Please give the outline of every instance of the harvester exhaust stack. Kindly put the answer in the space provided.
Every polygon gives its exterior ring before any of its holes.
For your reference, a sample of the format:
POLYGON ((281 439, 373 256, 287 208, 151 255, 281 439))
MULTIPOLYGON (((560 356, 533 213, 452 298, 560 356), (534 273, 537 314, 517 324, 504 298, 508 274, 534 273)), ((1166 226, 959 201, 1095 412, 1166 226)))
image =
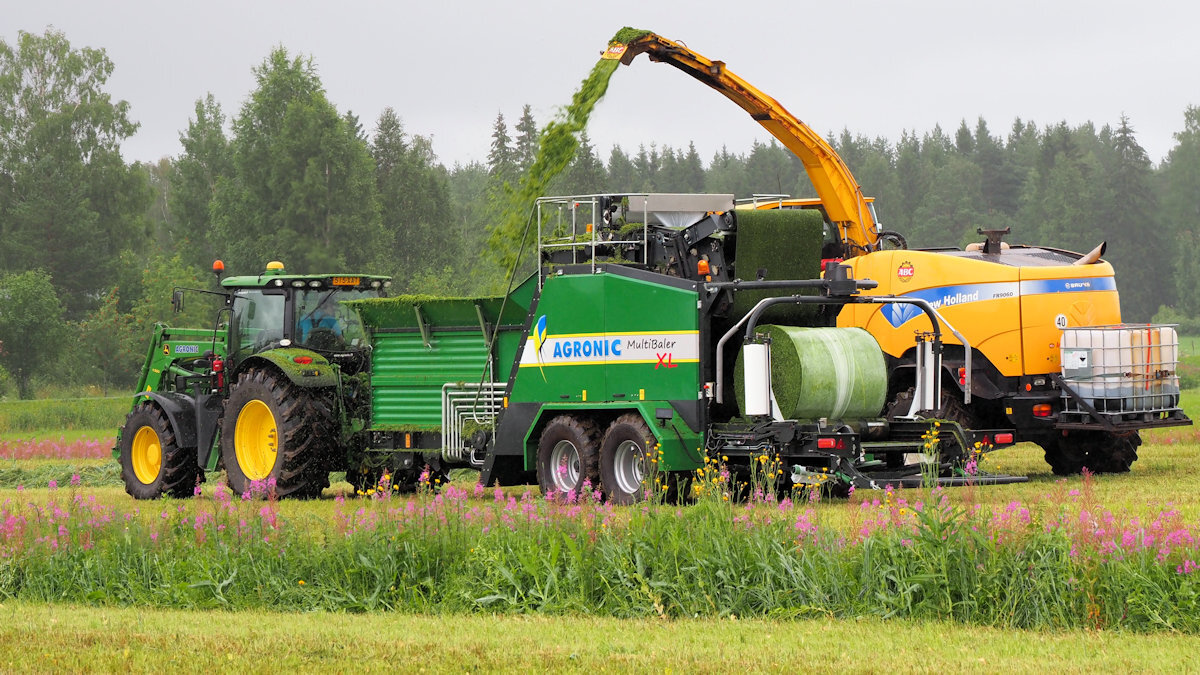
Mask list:
POLYGON ((1101 244, 1096 247, 1079 259, 1074 262, 1073 265, 1088 265, 1096 263, 1106 251, 1106 241, 1102 241, 1101 244))

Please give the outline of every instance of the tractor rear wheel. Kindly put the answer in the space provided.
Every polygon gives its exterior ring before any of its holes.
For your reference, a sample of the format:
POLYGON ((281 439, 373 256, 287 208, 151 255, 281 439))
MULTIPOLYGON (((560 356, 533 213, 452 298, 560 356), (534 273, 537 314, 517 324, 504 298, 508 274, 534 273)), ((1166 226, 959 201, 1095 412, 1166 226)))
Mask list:
POLYGON ((128 494, 137 499, 155 499, 165 494, 174 497, 192 496, 197 481, 201 476, 194 449, 179 447, 174 433, 163 411, 152 403, 142 402, 128 416, 121 435, 120 460, 122 477, 128 494))
POLYGON ((599 483, 597 428, 595 422, 589 418, 569 415, 561 415, 552 419, 543 430, 539 441, 537 471, 538 481, 543 494, 555 492, 572 492, 579 493, 586 480, 594 489, 599 483))
POLYGON ((607 501, 614 504, 626 505, 641 501, 646 497, 645 482, 648 476, 651 456, 656 443, 655 438, 641 416, 635 412, 618 417, 609 427, 604 436, 600 451, 601 484, 607 501))
POLYGON ((265 490, 273 478, 275 497, 316 498, 329 483, 329 460, 335 445, 333 430, 337 428, 332 401, 325 390, 299 387, 280 374, 267 369, 250 369, 239 377, 226 404, 221 431, 221 453, 230 487, 237 495, 252 492, 252 486, 265 490))

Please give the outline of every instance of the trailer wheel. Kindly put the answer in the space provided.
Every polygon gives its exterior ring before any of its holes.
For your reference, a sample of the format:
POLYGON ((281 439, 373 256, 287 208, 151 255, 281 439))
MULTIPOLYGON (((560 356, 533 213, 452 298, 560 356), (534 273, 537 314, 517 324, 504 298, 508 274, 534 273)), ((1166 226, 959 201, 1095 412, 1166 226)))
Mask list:
POLYGON ((156 499, 165 494, 175 497, 187 497, 192 495, 200 473, 194 449, 180 448, 165 414, 155 405, 143 401, 128 416, 121 435, 120 460, 122 477, 127 493, 137 499, 156 499))
POLYGON ((655 438, 639 414, 633 413, 620 416, 609 427, 604 436, 600 451, 601 482, 607 501, 614 504, 627 505, 643 500, 646 496, 645 489, 645 480, 649 474, 648 470, 650 455, 656 444, 655 438))
POLYGON ((590 418, 562 415, 551 420, 542 432, 539 442, 537 472, 539 485, 544 495, 553 492, 579 492, 585 480, 595 487, 599 482, 597 430, 595 422, 590 418))
POLYGON ((280 374, 265 369, 250 369, 239 377, 226 404, 221 431, 221 452, 231 489, 237 494, 252 492, 252 484, 266 484, 274 477, 276 497, 316 498, 329 484, 329 457, 334 446, 332 431, 336 426, 332 402, 326 391, 295 386, 280 374))

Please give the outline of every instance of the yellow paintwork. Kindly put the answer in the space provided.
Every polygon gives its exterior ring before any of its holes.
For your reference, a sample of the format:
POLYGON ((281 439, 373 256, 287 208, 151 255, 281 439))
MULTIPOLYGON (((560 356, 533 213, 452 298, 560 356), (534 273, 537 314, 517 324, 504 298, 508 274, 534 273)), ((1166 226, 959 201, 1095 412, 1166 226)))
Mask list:
POLYGON ((153 483, 158 477, 161 470, 162 453, 161 442, 155 430, 149 426, 142 426, 137 430, 131 443, 131 463, 137 480, 146 485, 153 483))
MULTIPOLYGON (((757 208, 804 207, 823 206, 830 221, 838 228, 857 278, 870 278, 881 282, 874 294, 906 294, 923 291, 936 296, 936 289, 953 289, 949 297, 954 303, 939 308, 940 313, 1007 377, 1058 371, 1061 328, 1055 325, 1056 316, 1063 315, 1069 327, 1120 323, 1120 312, 1115 284, 1104 283, 1104 290, 1048 292, 1034 288, 1040 280, 1100 278, 1110 283, 1114 272, 1107 262, 1078 266, 1020 267, 933 252, 911 251, 878 251, 879 230, 867 199, 843 160, 819 134, 795 117, 778 102, 728 70, 723 62, 710 60, 678 42, 649 33, 624 45, 612 43, 602 56, 629 65, 638 54, 647 53, 651 60, 666 62, 716 90, 741 107, 801 160, 819 198, 815 200, 773 200, 757 208), (971 296, 978 284, 994 284, 987 292, 1010 295, 978 301, 955 295, 971 296), (911 265, 912 276, 903 281, 897 272, 905 262, 911 265)), ((886 353, 899 357, 914 347, 914 331, 931 329, 923 314, 896 327, 885 318, 883 305, 848 305, 839 316, 838 325, 863 327, 875 336, 886 353)), ((944 334, 945 342, 958 343, 952 335, 944 334)))
MULTIPOLYGON (((1094 279, 1110 283, 1114 271, 1108 262, 1079 266, 1021 267, 927 251, 899 250, 870 253, 846 262, 853 267, 855 278, 879 281, 879 286, 866 295, 911 295, 923 292, 939 313, 1006 377, 1058 372, 1060 328, 1056 324, 1056 316, 1064 314, 1068 326, 1104 325, 1121 322, 1117 290, 1050 292, 1037 288, 1039 280, 1094 279), (980 290, 988 296, 974 297, 980 290)), ((887 317, 888 305, 848 305, 837 318, 839 327, 860 326, 874 335, 885 353, 899 357, 914 347, 914 332, 931 330, 928 319, 922 313, 896 327, 887 317)), ((958 340, 943 329, 943 340, 948 344, 958 344, 958 340)))
POLYGON ((264 480, 268 477, 276 462, 278 445, 278 432, 276 422, 271 410, 265 403, 259 400, 252 400, 245 405, 238 414, 235 430, 234 448, 239 466, 249 480, 264 480))
POLYGON ((627 66, 638 54, 647 53, 652 61, 666 62, 721 93, 740 107, 800 159, 831 222, 839 228, 843 239, 854 253, 873 250, 878 240, 878 228, 860 187, 845 163, 831 146, 814 130, 793 115, 775 100, 730 71, 723 62, 711 60, 683 45, 654 34, 647 34, 625 45, 611 44, 603 56, 607 59, 618 59, 627 66))

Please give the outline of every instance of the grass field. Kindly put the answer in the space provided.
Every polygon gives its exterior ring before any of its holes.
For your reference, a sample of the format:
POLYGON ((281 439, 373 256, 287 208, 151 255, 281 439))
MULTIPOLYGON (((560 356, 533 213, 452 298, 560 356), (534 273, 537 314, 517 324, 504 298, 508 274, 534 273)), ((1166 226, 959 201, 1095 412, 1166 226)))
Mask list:
POLYGON ((587 617, 358 615, 335 613, 279 614, 259 612, 226 613, 106 608, 9 602, 0 605, 0 669, 6 672, 87 671, 289 672, 399 669, 403 672, 772 672, 795 671, 842 672, 1191 672, 1200 668, 1200 637, 1174 635, 1144 635, 1107 631, 1026 631, 968 627, 938 622, 907 622, 871 620, 622 620, 587 617))
MULTIPOLYGON (((295 576, 314 578, 282 563, 275 568, 290 577, 258 594, 266 599, 277 593, 291 611, 147 609, 125 600, 111 606, 102 595, 72 595, 75 582, 43 585, 44 602, 9 598, 0 605, 0 671, 82 670, 249 669, 395 666, 432 671, 552 669, 721 672, 735 669, 772 670, 800 667, 861 671, 1030 671, 1052 666, 1073 671, 1196 670, 1198 638, 1190 628, 1182 634, 1156 627, 1150 634, 1120 630, 1021 630, 948 622, 839 614, 839 618, 638 619, 584 616, 577 610, 555 610, 551 616, 446 612, 429 603, 427 613, 322 611, 327 602, 310 602, 297 595, 295 576)), ((1146 433, 1139 460, 1126 475, 1063 479, 1051 475, 1036 446, 1023 445, 990 455, 984 467, 991 472, 1030 476, 1026 484, 947 490, 950 502, 1000 513, 1018 504, 1039 515, 1076 507, 1111 513, 1122 523, 1172 512, 1195 529, 1200 519, 1200 431, 1189 427, 1146 433)), ((32 429, 0 435, 0 503, 33 505, 44 514, 52 503, 86 497, 94 511, 132 517, 138 532, 161 531, 189 550, 178 526, 221 509, 214 488, 222 479, 211 475, 199 499, 136 503, 125 494, 114 462, 94 447, 110 448, 112 430, 80 428, 69 433, 32 429), (171 528, 155 526, 170 511, 171 528)), ((336 483, 320 501, 272 503, 272 519, 329 537, 329 524, 351 514, 361 522, 386 517, 407 502, 358 500, 347 483, 336 483)), ((863 516, 883 508, 881 493, 860 491, 848 500, 824 500, 799 507, 812 513, 802 517, 827 532, 849 532, 862 524, 863 516)), ((78 553, 68 561, 77 574, 89 575, 87 554, 78 553)), ((909 490, 895 495, 908 503, 930 499, 927 490, 909 490)), ((1200 393, 1186 391, 1183 406, 1193 415, 1198 409, 1200 393)), ((459 474, 453 485, 466 491, 471 486, 469 475, 459 474)), ((239 511, 245 520, 259 510, 253 501, 239 511)), ((195 597, 164 589, 153 597, 195 597)), ((636 513, 617 509, 615 526, 636 513)), ((490 494, 475 502, 482 508, 492 501, 490 494)), ((51 577, 59 567, 48 564, 42 568, 51 577)), ((547 535, 531 531, 534 545, 547 535)))

